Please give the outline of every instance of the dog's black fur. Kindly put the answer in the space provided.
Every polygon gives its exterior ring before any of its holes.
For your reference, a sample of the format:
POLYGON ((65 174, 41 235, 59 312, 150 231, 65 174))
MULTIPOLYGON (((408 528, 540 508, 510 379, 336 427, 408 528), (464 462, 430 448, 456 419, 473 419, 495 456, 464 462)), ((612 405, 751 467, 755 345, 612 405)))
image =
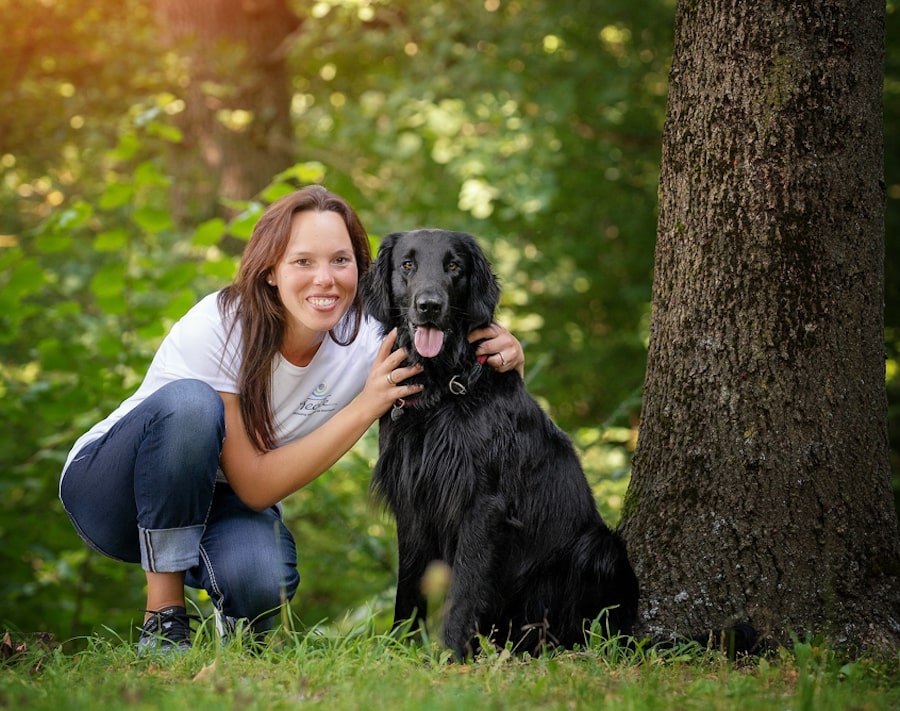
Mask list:
POLYGON ((397 346, 409 349, 409 361, 423 363, 424 392, 399 404, 380 420, 380 454, 372 480, 373 491, 386 502, 398 522, 399 565, 394 624, 423 620, 427 611, 420 580, 431 561, 445 561, 452 569, 443 639, 459 660, 478 649, 476 634, 489 637, 499 646, 511 641, 518 652, 538 653, 545 646, 584 645, 586 630, 597 617, 609 633, 629 633, 635 620, 639 589, 622 540, 603 523, 575 452, 567 436, 555 426, 527 391, 517 371, 501 373, 478 362, 466 334, 491 322, 499 297, 498 283, 482 250, 469 234, 439 230, 421 230, 387 235, 361 289, 367 310, 387 330, 398 328, 397 346))

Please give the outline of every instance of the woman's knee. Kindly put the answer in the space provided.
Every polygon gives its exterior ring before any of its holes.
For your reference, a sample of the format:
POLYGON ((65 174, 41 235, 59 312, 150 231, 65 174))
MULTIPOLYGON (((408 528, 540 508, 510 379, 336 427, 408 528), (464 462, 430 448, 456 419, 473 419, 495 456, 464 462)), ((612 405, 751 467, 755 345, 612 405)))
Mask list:
POLYGON ((154 411, 153 423, 147 433, 146 445, 165 454, 177 468, 183 469, 187 467, 205 471, 210 467, 213 473, 216 469, 225 431, 224 404, 218 393, 209 384, 196 380, 178 380, 168 384, 152 395, 153 401, 148 403, 154 411))
MULTIPOLYGON (((199 587, 205 587, 222 612, 230 617, 255 619, 268 616, 276 612, 282 603, 291 600, 299 584, 294 541, 282 521, 270 512, 261 514, 245 512, 236 516, 215 520, 208 528, 201 555, 203 569, 200 573, 199 587)), ((189 584, 194 584, 195 576, 189 573, 189 584)))
POLYGON ((224 429, 224 404, 217 391, 207 383, 193 379, 181 379, 166 384, 152 395, 161 414, 171 419, 174 425, 184 425, 189 431, 196 431, 201 425, 215 425, 224 429))
POLYGON ((242 571, 239 565, 226 566, 218 571, 219 578, 215 581, 222 611, 230 617, 254 620, 267 617, 277 612, 282 604, 291 600, 299 584, 299 576, 295 566, 286 566, 282 563, 271 562, 268 566, 262 561, 248 561, 242 571))

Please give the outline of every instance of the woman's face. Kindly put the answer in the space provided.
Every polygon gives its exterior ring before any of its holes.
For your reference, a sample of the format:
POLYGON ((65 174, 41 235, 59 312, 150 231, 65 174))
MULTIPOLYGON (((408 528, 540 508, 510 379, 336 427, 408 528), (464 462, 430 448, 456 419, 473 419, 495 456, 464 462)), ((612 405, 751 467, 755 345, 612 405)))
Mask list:
POLYGON ((343 218, 335 212, 307 210, 295 214, 292 219, 290 239, 286 250, 269 277, 269 283, 276 287, 286 311, 288 334, 307 335, 310 330, 320 335, 335 327, 352 304, 357 292, 358 270, 351 240, 343 218))

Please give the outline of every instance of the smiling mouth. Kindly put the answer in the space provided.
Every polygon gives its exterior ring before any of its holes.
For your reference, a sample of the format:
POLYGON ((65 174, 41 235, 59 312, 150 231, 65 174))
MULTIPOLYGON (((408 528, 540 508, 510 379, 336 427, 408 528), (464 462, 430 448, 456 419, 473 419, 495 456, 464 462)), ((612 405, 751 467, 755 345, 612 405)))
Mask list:
POLYGON ((322 308, 326 308, 332 306, 337 302, 337 298, 333 297, 321 298, 308 298, 309 303, 315 307, 322 308))

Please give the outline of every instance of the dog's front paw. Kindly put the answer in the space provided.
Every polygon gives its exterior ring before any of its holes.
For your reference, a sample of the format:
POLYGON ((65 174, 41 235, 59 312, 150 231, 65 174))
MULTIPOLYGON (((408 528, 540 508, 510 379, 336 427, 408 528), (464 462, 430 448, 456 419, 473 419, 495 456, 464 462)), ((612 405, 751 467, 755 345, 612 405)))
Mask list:
POLYGON ((467 643, 452 643, 444 642, 450 652, 447 662, 453 664, 463 664, 474 658, 474 651, 471 644, 467 643))
POLYGON ((468 625, 461 625, 450 617, 446 618, 443 633, 445 646, 451 650, 453 655, 451 661, 459 663, 463 663, 468 659, 474 656, 473 641, 474 635, 474 631, 469 629, 468 625))

